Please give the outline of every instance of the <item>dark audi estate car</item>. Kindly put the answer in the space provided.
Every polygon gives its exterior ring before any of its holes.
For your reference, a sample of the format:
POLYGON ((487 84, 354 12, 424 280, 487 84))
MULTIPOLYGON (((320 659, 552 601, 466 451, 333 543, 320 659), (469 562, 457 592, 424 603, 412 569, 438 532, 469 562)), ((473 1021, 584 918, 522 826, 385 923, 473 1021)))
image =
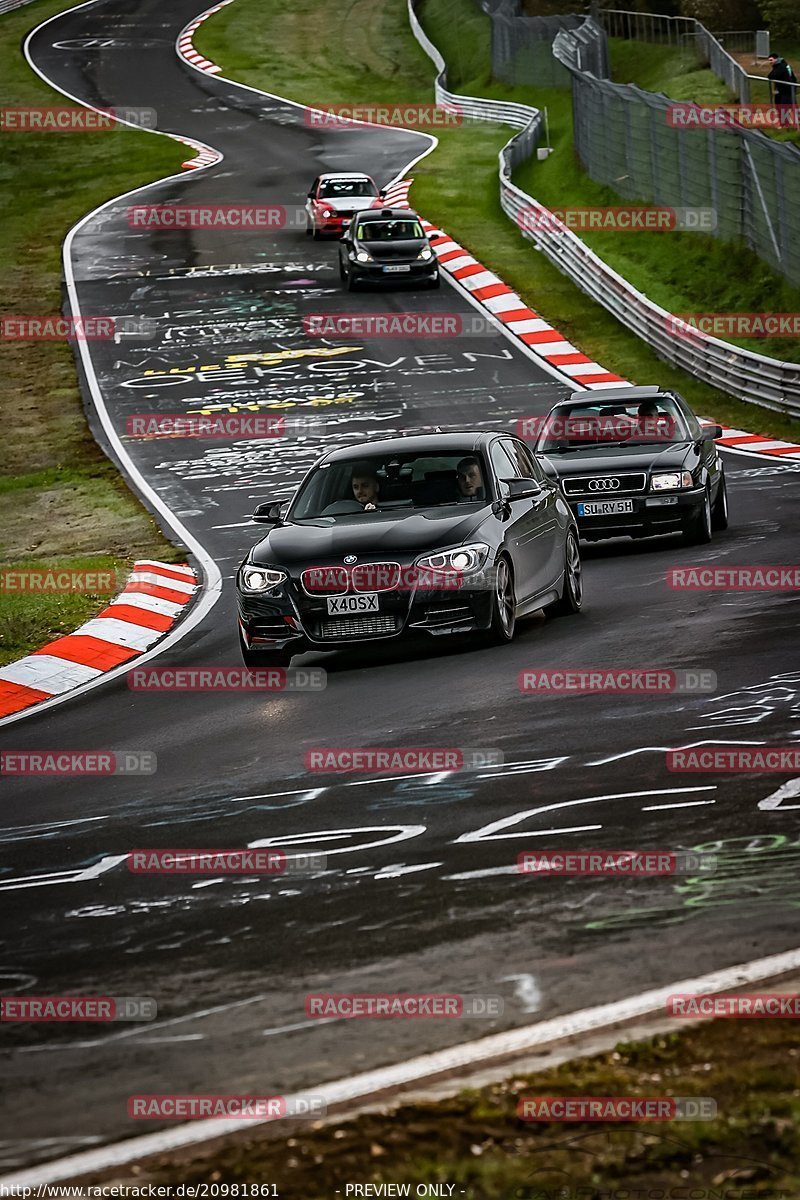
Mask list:
POLYGON ((514 637, 516 619, 542 609, 554 615, 578 612, 582 599, 581 569, 576 524, 558 484, 547 478, 524 442, 510 435, 475 431, 407 436, 361 443, 328 452, 310 469, 291 502, 260 504, 253 518, 273 527, 251 551, 237 573, 239 633, 243 658, 248 666, 286 666, 292 655, 316 648, 328 650, 419 631, 435 636, 484 631, 491 641, 506 642, 514 637))
POLYGON ((395 284, 402 282, 424 283, 431 288, 438 288, 440 284, 438 264, 435 254, 418 215, 411 210, 386 208, 356 213, 339 246, 340 276, 348 290, 354 290, 360 283, 395 284))
POLYGON ((651 387, 624 387, 576 392, 555 406, 543 421, 535 445, 536 456, 550 476, 559 480, 575 517, 582 539, 593 540, 623 536, 640 537, 681 532, 687 544, 710 542, 713 531, 728 527, 727 491, 723 466, 714 439, 723 436, 719 425, 702 426, 686 402, 677 392, 651 387))

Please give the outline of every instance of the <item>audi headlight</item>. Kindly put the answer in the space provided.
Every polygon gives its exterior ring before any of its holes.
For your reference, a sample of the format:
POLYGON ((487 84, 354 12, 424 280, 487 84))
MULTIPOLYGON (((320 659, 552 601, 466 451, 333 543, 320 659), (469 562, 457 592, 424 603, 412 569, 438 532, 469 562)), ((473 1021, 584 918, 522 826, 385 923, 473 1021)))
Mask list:
POLYGON ((433 251, 428 247, 423 247, 420 251, 418 255, 418 259, 424 260, 428 260, 432 259, 433 255, 433 251))
POLYGON ((372 257, 367 251, 362 249, 357 252, 355 256, 357 261, 362 262, 369 262, 374 261, 372 257))
POLYGON ((480 570, 484 565, 489 553, 489 547, 482 543, 474 543, 469 545, 425 556, 416 560, 415 566, 435 571, 456 571, 463 574, 470 574, 480 570))
POLYGON ((264 594, 275 590, 287 577, 285 572, 273 568, 253 566, 244 566, 241 573, 241 583, 244 590, 257 594, 264 594))
POLYGON ((651 491, 666 491, 677 490, 683 488, 692 488, 694 480, 690 471, 674 472, 654 474, 651 479, 651 491))

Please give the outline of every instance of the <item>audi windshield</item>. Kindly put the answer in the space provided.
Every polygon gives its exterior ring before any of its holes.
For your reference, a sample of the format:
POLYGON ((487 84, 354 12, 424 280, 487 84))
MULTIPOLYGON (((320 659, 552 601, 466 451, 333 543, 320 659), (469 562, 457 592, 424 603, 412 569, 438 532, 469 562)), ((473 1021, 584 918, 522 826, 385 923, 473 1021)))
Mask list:
POLYGON ((692 439, 685 418, 676 400, 669 396, 661 394, 656 401, 630 402, 563 404, 542 419, 536 446, 537 451, 548 453, 591 447, 633 445, 637 446, 680 443, 692 439))

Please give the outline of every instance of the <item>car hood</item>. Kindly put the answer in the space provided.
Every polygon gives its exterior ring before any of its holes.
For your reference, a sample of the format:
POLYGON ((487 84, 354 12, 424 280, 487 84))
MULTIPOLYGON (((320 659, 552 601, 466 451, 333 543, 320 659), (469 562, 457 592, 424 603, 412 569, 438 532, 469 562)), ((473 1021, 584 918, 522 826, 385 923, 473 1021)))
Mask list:
POLYGON ((364 210, 373 206, 378 197, 374 196, 368 197, 344 197, 324 198, 318 201, 318 203, 335 211, 355 212, 364 210))
POLYGON ((491 505, 469 505, 469 512, 464 512, 465 505, 448 505, 438 509, 413 512, 395 511, 338 517, 335 526, 324 521, 288 523, 272 530, 252 551, 251 561, 263 565, 295 566, 324 565, 330 560, 341 561, 345 555, 356 554, 361 562, 385 555, 399 555, 409 558, 428 552, 461 544, 475 537, 481 525, 491 513, 491 505))
POLYGON ((694 442, 680 442, 667 445, 660 449, 657 444, 646 446, 588 448, 584 450, 561 452, 549 452, 538 455, 545 466, 550 468, 559 478, 632 471, 692 469, 700 459, 694 442))
POLYGON ((361 239, 359 244, 368 250, 375 260, 384 260, 394 258, 411 259, 417 256, 422 249, 430 244, 426 238, 416 238, 412 239, 400 239, 388 241, 361 239))

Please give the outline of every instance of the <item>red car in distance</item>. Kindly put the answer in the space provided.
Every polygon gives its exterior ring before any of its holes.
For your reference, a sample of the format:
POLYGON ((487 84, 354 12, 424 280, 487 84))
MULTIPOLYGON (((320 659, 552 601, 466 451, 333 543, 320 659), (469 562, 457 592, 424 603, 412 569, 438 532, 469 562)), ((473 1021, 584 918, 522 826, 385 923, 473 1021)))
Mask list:
POLYGON ((382 194, 371 176, 358 172, 323 173, 316 178, 307 198, 306 209, 306 234, 316 239, 324 235, 334 235, 341 236, 355 213, 369 208, 382 206, 382 194))

